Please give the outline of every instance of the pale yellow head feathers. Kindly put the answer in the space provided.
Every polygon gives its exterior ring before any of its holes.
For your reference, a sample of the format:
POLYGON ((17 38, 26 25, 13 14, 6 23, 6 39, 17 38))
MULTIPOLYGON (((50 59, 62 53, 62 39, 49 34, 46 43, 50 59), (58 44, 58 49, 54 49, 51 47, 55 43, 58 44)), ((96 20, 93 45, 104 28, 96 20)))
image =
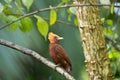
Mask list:
POLYGON ((49 31, 48 38, 51 44, 52 43, 56 43, 61 39, 63 39, 63 37, 61 37, 51 32, 50 33, 49 31))

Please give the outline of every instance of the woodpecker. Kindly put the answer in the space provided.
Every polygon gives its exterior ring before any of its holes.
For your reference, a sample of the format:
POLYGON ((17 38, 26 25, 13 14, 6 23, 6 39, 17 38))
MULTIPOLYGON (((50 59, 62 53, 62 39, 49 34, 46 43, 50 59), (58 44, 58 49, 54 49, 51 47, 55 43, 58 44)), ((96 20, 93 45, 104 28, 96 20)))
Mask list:
POLYGON ((59 65, 63 68, 64 68, 69 74, 72 69, 71 62, 67 54, 66 53, 66 52, 62 46, 58 44, 59 40, 63 39, 63 37, 61 37, 51 32, 48 34, 48 38, 50 42, 49 46, 49 50, 50 56, 55 64, 59 65))

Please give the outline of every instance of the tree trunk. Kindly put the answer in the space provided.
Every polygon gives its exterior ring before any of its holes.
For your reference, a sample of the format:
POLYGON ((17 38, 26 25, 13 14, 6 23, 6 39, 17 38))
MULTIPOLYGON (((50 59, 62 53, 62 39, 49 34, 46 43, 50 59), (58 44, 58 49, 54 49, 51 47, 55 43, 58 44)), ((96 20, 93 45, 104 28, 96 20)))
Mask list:
MULTIPOLYGON (((82 7, 78 7, 76 8, 76 12, 78 20, 80 33, 81 35, 82 43, 84 51, 85 61, 87 70, 86 68, 86 70, 88 73, 88 77, 89 79, 87 80, 113 80, 113 75, 111 70, 110 63, 107 53, 107 47, 106 47, 104 35, 101 21, 100 16, 99 8, 96 6, 84 6, 82 7)), ((97 4, 97 0, 73 0, 75 1, 74 4, 89 4, 90 1, 93 4, 97 4)))

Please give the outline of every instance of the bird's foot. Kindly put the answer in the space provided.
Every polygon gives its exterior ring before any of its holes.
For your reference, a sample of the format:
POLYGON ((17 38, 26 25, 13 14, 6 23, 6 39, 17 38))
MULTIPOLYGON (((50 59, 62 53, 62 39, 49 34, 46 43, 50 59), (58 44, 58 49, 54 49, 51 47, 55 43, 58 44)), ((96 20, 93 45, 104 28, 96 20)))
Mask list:
POLYGON ((60 64, 57 64, 55 67, 55 71, 57 67, 60 67, 60 64))
POLYGON ((60 67, 60 64, 58 64, 54 67, 57 68, 55 67, 60 67))

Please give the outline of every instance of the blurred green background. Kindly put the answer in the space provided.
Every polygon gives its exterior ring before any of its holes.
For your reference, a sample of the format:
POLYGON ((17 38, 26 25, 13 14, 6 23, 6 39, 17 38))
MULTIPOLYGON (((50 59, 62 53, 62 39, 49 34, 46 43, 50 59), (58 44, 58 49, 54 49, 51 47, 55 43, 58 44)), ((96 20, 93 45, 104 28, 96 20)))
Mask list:
MULTIPOLYGON (((63 9, 58 9, 56 10, 57 14, 57 19, 56 23, 52 26, 51 27, 49 21, 50 15, 50 11, 41 12, 37 14, 39 16, 46 20, 49 25, 49 32, 53 32, 61 36, 65 38, 58 43, 63 46, 65 49, 72 63, 72 70, 71 75, 73 75, 74 76, 76 80, 87 80, 87 74, 85 68, 84 60, 84 56, 81 41, 80 34, 79 30, 77 26, 77 21, 74 8, 61 8, 63 9)), ((40 62, 29 56, 7 47, 0 45, 0 80, 66 80, 65 78, 56 72, 40 62)), ((103 25, 105 37, 107 37, 106 40, 108 51, 109 58, 111 62, 112 69, 115 76, 115 80, 120 80, 120 28, 120 11, 119 7, 115 7, 115 5, 119 5, 120 5, 120 0, 111 0, 109 1, 114 5, 111 7, 99 7, 100 9, 100 14, 103 25)), ((21 22, 18 22, 13 26, 8 26, 7 28, 0 30, 0 38, 6 40, 11 41, 21 46, 28 48, 37 52, 49 60, 52 61, 49 55, 49 53, 48 49, 49 43, 48 38, 46 41, 44 38, 39 32, 36 24, 37 20, 32 16, 30 16, 30 18, 33 22, 33 24, 31 28, 26 27, 19 24, 21 22)), ((0 27, 13 20, 16 19, 22 15, 35 11, 39 9, 48 8, 51 6, 58 6, 63 5, 68 1, 70 5, 71 3, 72 5, 73 0, 32 0, 34 1, 32 5, 29 10, 26 7, 23 3, 24 1, 31 2, 31 0, 0 0, 0 27)), ((110 0, 107 0, 99 0, 98 2, 102 3, 103 4, 110 0)))
MULTIPOLYGON (((17 51, 4 46, 0 45, 0 80, 66 80, 65 78, 53 70, 49 68, 45 65, 31 57, 27 55, 25 55, 17 51)), ((72 70, 71 74, 78 80, 86 79, 87 78, 86 75, 85 70, 83 53, 81 44, 80 35, 78 28, 71 23, 67 18, 68 17, 68 13, 65 11, 68 9, 59 9, 57 13, 58 14, 57 19, 58 20, 62 21, 65 23, 57 22, 56 23, 56 24, 50 27, 49 32, 51 32, 51 31, 65 38, 58 43, 63 46, 65 49, 72 63, 72 70), (69 25, 66 23, 70 23, 69 25)), ((31 49, 37 52, 46 58, 52 61, 50 58, 48 50, 49 42, 48 40, 45 41, 43 36, 39 33, 37 28, 36 25, 36 21, 37 20, 33 19, 33 25, 34 23, 32 30, 24 33, 19 29, 17 28, 15 31, 8 28, 1 30, 0 31, 0 38, 13 42, 24 47, 31 49)), ((46 8, 50 6, 50 5, 54 6, 58 5, 61 1, 62 0, 35 0, 32 6, 31 7, 29 12, 42 8, 46 8)), ((49 19, 49 11, 45 12, 38 13, 38 15, 39 15, 46 19, 49 19)), ((5 4, 5 1, 3 0, 3 1, 1 0, 1 4, 5 4)), ((2 22, 1 20, 1 24, 2 26, 2 22)))

